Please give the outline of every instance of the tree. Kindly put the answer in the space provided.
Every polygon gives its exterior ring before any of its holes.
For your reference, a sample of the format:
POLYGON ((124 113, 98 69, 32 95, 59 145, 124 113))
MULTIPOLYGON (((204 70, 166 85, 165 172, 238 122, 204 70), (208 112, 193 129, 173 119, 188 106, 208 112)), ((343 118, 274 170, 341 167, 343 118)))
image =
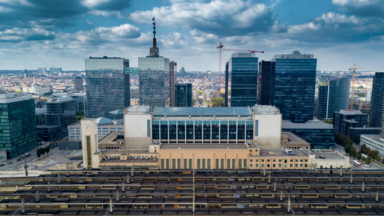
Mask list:
MULTIPOLYGON (((218 97, 216 98, 212 98, 211 101, 212 107, 218 107, 219 105, 219 99, 218 97)), ((221 103, 221 107, 224 107, 225 99, 222 97, 220 97, 221 103)))
POLYGON ((36 150, 37 157, 39 158, 41 156, 41 152, 40 148, 36 150))
POLYGON ((384 158, 382 158, 381 162, 384 164, 384 158))
POLYGON ((45 149, 45 152, 48 153, 49 153, 50 149, 50 147, 48 145, 45 149))
POLYGON ((371 158, 369 156, 366 160, 366 164, 368 164, 368 166, 371 162, 371 158))
POLYGON ((356 149, 354 148, 352 148, 349 152, 350 155, 354 157, 358 156, 357 155, 356 149))
POLYGON ((352 142, 359 143, 360 143, 360 137, 353 136, 351 139, 354 141, 352 142))
POLYGON ((357 151, 357 158, 359 161, 362 157, 362 154, 360 150, 358 153, 357 151))
POLYGON ((350 151, 352 148, 352 146, 350 145, 345 145, 345 147, 344 148, 346 153, 350 153, 350 151))
POLYGON ((350 136, 345 136, 344 141, 343 140, 344 145, 351 145, 352 146, 353 145, 353 141, 348 137, 350 136))
POLYGON ((380 156, 376 156, 375 159, 375 160, 380 161, 381 159, 381 157, 380 156))

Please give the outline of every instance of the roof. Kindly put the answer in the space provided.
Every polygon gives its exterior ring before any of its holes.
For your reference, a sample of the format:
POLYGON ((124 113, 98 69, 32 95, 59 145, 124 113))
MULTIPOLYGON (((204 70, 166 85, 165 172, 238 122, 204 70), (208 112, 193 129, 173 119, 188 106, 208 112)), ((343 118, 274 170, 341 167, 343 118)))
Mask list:
POLYGON ((103 117, 99 117, 101 118, 97 118, 97 125, 104 125, 113 124, 113 121, 110 119, 103 117))
POLYGON ((308 151, 304 150, 294 150, 294 154, 286 154, 284 150, 265 150, 261 149, 260 152, 260 157, 266 156, 269 157, 273 156, 274 157, 308 157, 309 155, 308 151))
POLYGON ((379 134, 362 134, 361 137, 364 137, 369 138, 373 140, 381 143, 384 144, 384 140, 383 142, 380 138, 381 138, 381 135, 379 134))
POLYGON ((361 112, 362 111, 354 110, 349 110, 345 109, 347 110, 340 110, 340 112, 336 112, 334 113, 339 113, 345 115, 368 115, 361 112))
POLYGON ((352 127, 354 128, 349 128, 349 130, 376 130, 380 131, 382 129, 379 127, 352 127))
POLYGON ((244 144, 162 144, 160 148, 161 149, 248 149, 248 147, 244 144))
POLYGON ((187 117, 192 116, 194 117, 199 116, 203 117, 212 116, 230 116, 234 117, 241 116, 248 116, 252 115, 250 108, 246 107, 155 107, 153 112, 153 116, 156 117, 161 117, 165 116, 174 117, 187 117))
POLYGON ((288 120, 283 120, 282 123, 282 127, 283 131, 285 129, 333 129, 333 125, 331 124, 326 123, 322 121, 316 120, 312 120, 305 123, 294 123, 288 120))
POLYGON ((315 158, 318 159, 325 159, 325 160, 329 159, 333 160, 338 159, 342 160, 346 159, 335 152, 327 152, 325 153, 313 153, 315 154, 315 158), (324 158, 320 158, 320 156, 322 157, 324 158))

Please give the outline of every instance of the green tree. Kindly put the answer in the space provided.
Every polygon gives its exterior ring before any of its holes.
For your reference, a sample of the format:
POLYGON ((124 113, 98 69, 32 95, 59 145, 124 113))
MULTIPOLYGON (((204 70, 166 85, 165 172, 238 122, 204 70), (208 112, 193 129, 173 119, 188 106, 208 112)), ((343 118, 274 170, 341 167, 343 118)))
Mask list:
POLYGON ((355 148, 351 148, 351 150, 349 152, 350 155, 354 157, 358 156, 357 155, 356 149, 355 148))
POLYGON ((360 150, 358 153, 357 151, 357 158, 359 161, 362 157, 362 154, 360 150))
POLYGON ((50 149, 50 147, 48 145, 45 149, 45 152, 48 153, 49 153, 50 149))
POLYGON ((351 145, 352 146, 353 145, 353 141, 348 137, 350 136, 345 136, 343 142, 343 143, 346 147, 346 145, 351 145))
POLYGON ((366 159, 366 164, 368 164, 368 166, 371 162, 371 158, 369 157, 367 158, 366 159))
POLYGON ((41 152, 40 148, 36 150, 37 157, 39 158, 41 156, 41 152))
MULTIPOLYGON (((216 98, 212 98, 211 101, 212 107, 218 107, 219 105, 219 99, 218 97, 216 98)), ((220 97, 221 103, 221 107, 225 107, 224 106, 225 99, 222 97, 220 97)))
POLYGON ((344 148, 346 153, 349 153, 352 148, 352 146, 350 145, 345 145, 344 148))
POLYGON ((380 161, 381 161, 381 157, 380 156, 376 156, 375 159, 375 160, 380 161))

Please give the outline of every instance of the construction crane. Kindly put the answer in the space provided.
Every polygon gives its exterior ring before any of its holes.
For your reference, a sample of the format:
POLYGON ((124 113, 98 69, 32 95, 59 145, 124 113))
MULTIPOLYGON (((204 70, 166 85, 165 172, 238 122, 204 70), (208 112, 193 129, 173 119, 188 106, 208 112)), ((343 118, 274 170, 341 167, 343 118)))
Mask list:
POLYGON ((225 51, 231 51, 242 52, 257 53, 264 53, 264 51, 249 50, 235 49, 222 49, 225 51))
POLYGON ((219 70, 219 100, 218 104, 220 108, 221 106, 221 50, 223 47, 223 46, 220 41, 220 45, 216 48, 219 48, 220 50, 219 70))
POLYGON ((203 93, 204 96, 203 101, 206 101, 206 89, 207 91, 206 86, 206 76, 204 76, 204 95, 203 93))
POLYGON ((350 103, 350 110, 354 109, 353 108, 354 91, 354 87, 355 75, 355 71, 359 69, 364 69, 364 67, 356 68, 356 64, 355 63, 353 68, 349 68, 350 72, 351 70, 353 71, 352 80, 352 89, 350 103))

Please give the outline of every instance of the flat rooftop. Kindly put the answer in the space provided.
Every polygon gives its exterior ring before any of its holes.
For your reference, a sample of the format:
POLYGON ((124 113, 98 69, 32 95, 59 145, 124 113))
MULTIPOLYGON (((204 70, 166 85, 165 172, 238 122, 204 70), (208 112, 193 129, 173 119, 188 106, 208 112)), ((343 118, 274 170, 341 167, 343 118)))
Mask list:
POLYGON ((349 130, 379 130, 380 132, 381 128, 379 127, 352 127, 354 128, 349 128, 349 130))
POLYGON ((244 144, 162 144, 160 148, 161 149, 248 149, 248 147, 244 144))
POLYGON ((286 154, 284 150, 265 150, 261 149, 260 152, 260 156, 263 157, 263 156, 272 157, 307 157, 309 156, 309 152, 305 150, 294 150, 295 153, 293 154, 286 154))
POLYGON ((340 112, 336 112, 334 113, 339 113, 345 115, 368 115, 366 114, 365 114, 360 111, 356 110, 351 110, 347 109, 345 110, 340 110, 340 112))
POLYGON ((124 132, 112 132, 106 136, 101 140, 100 140, 98 144, 100 145, 101 143, 101 145, 106 144, 117 144, 117 136, 120 135, 124 135, 124 132))
POLYGON ((155 107, 153 113, 153 117, 165 117, 163 116, 172 117, 213 117, 213 116, 220 117, 226 116, 231 117, 237 117, 239 116, 244 117, 251 116, 252 112, 249 107, 155 107))
POLYGON ((323 153, 313 153, 315 154, 315 158, 318 159, 333 160, 338 159, 342 160, 345 158, 343 157, 338 154, 334 152, 325 152, 323 153))
POLYGON ((282 127, 283 131, 285 129, 333 129, 333 125, 331 124, 326 123, 320 120, 312 120, 305 123, 294 123, 288 120, 283 120, 282 123, 282 127))
POLYGON ((381 135, 379 134, 364 134, 360 135, 374 140, 375 141, 380 142, 384 144, 384 142, 380 140, 381 135))
POLYGON ((308 142, 294 134, 290 132, 282 132, 282 135, 288 136, 288 143, 285 143, 285 145, 288 144, 295 144, 310 145, 308 142))

